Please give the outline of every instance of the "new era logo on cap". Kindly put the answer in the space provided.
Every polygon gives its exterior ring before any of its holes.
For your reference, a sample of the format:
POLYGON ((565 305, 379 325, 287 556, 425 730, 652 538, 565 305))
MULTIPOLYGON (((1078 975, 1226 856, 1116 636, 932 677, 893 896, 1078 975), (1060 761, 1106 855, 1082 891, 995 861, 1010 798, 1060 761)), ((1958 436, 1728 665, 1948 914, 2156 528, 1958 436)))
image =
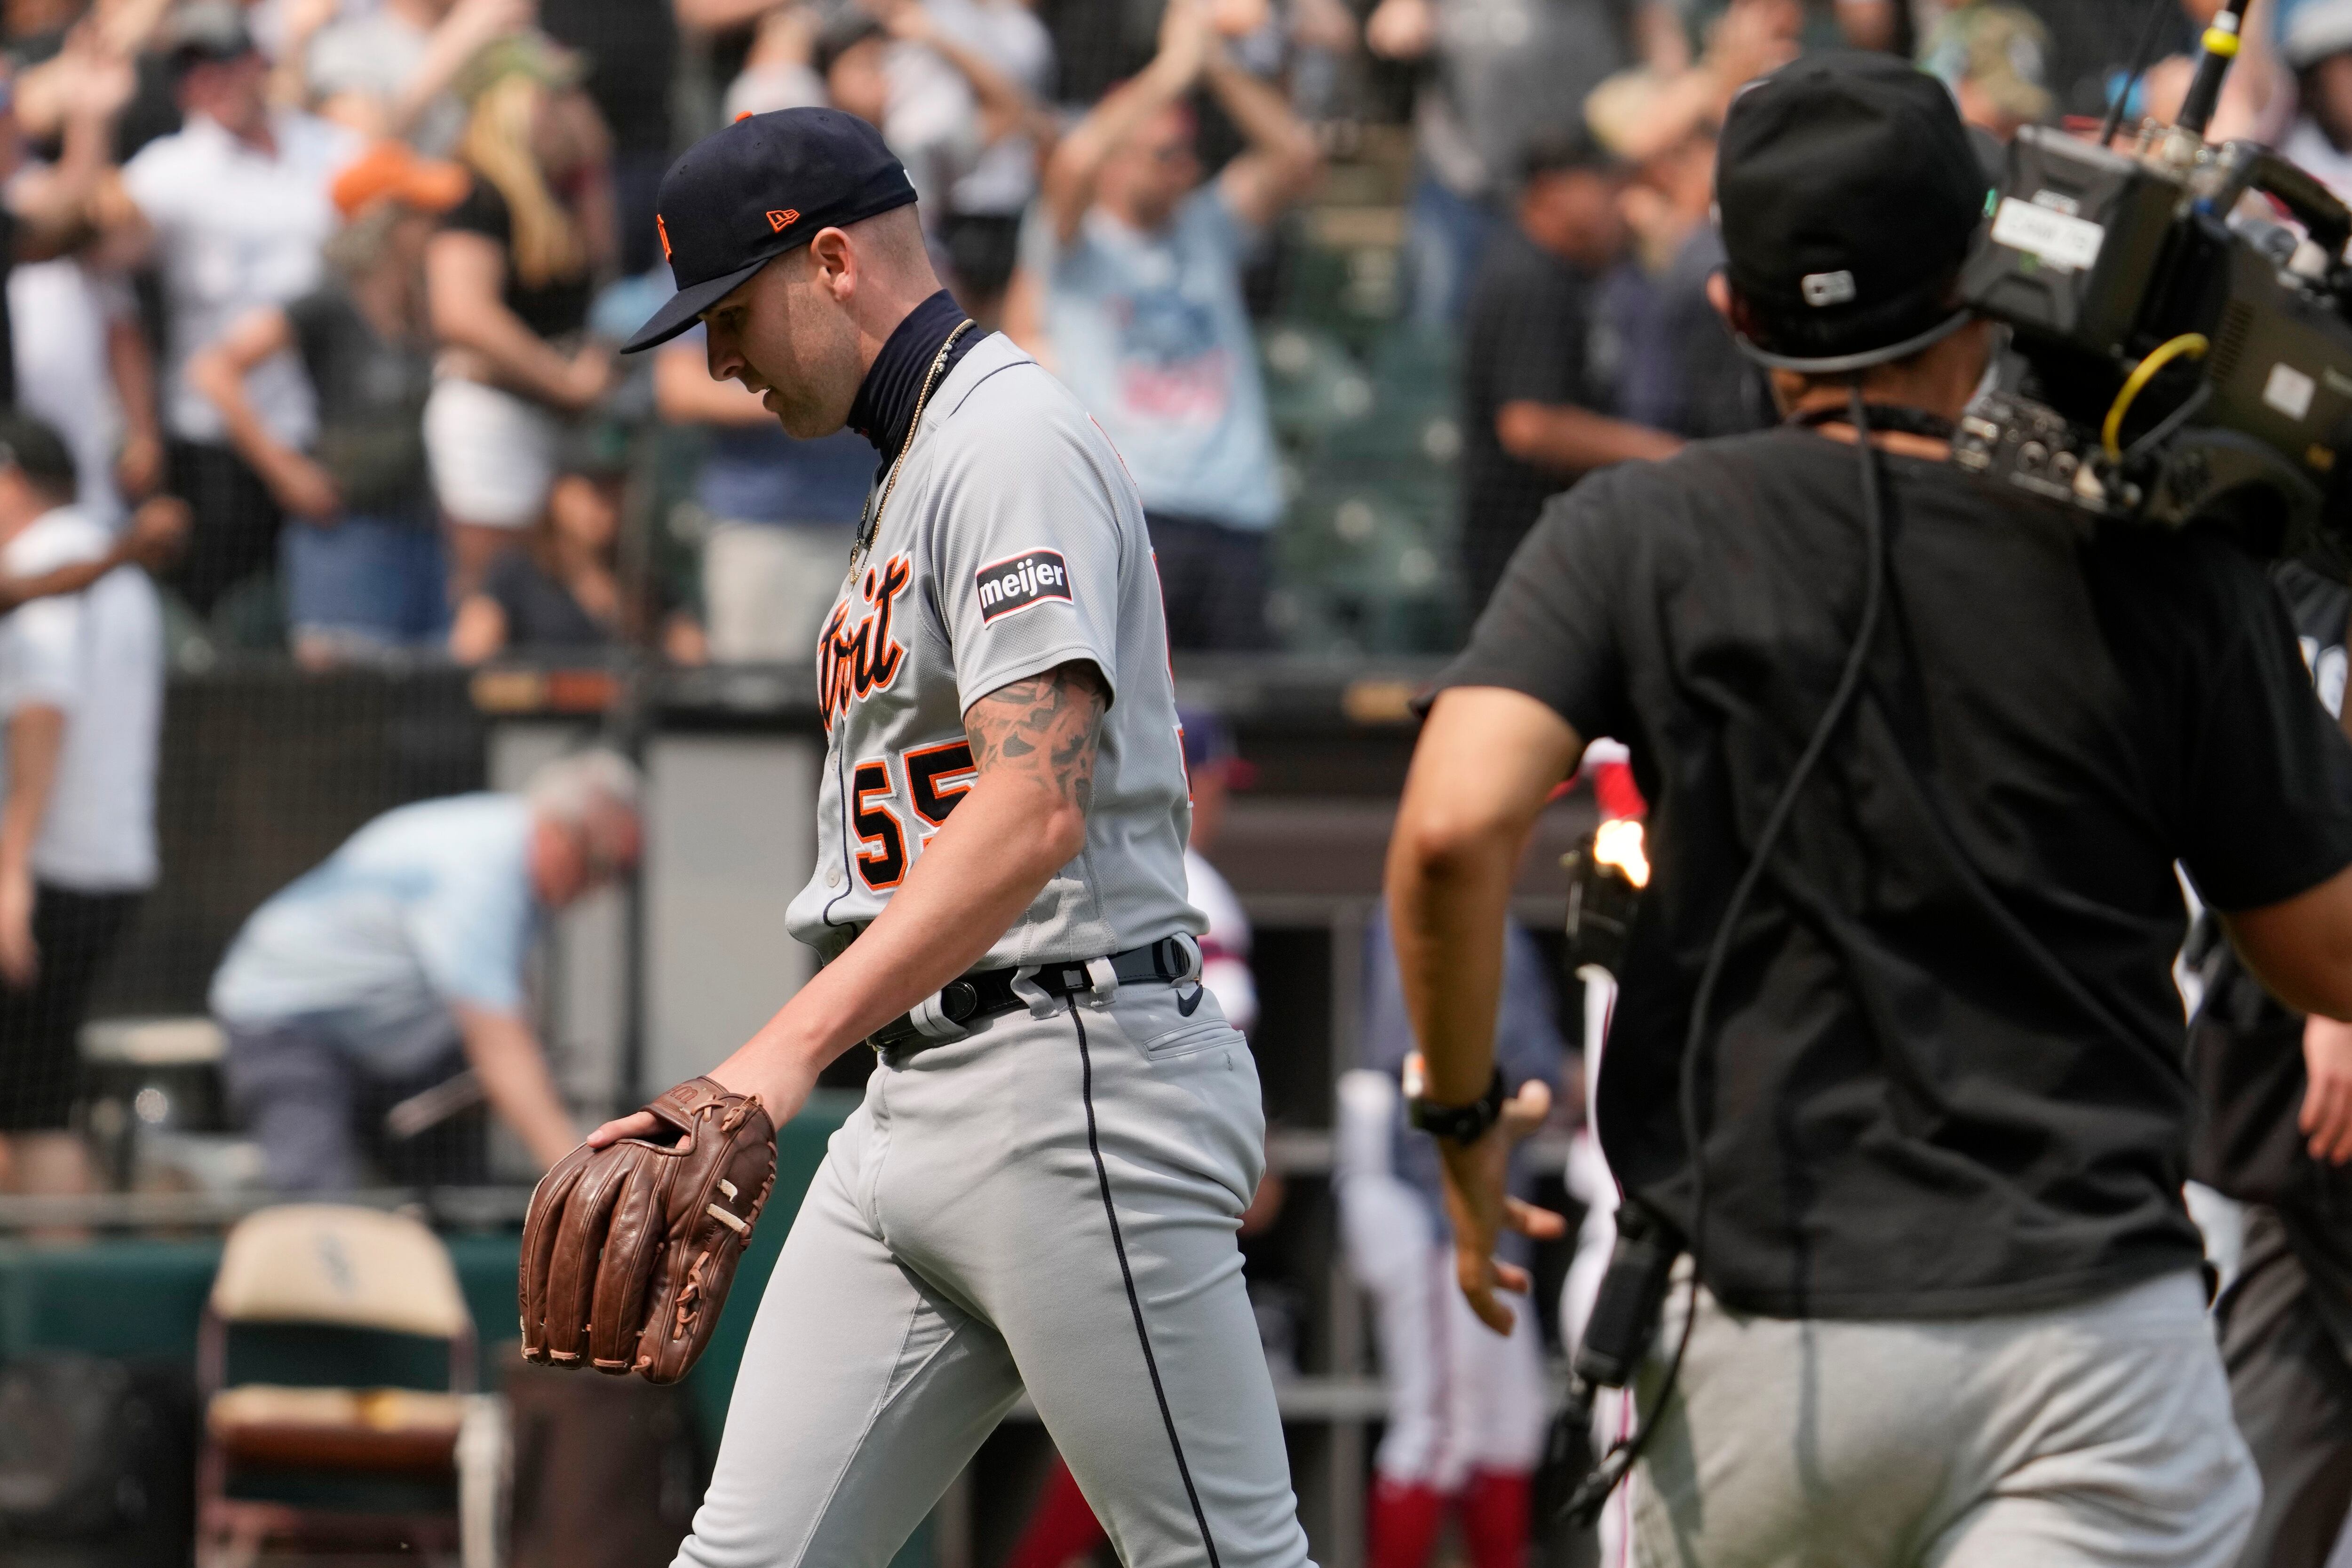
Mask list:
POLYGON ((1071 603, 1072 595, 1064 555, 1053 549, 1038 549, 981 568, 976 574, 975 588, 983 624, 1053 599, 1071 603))
POLYGON ((788 208, 780 210, 771 209, 765 214, 772 232, 779 232, 799 218, 800 214, 796 209, 788 208))

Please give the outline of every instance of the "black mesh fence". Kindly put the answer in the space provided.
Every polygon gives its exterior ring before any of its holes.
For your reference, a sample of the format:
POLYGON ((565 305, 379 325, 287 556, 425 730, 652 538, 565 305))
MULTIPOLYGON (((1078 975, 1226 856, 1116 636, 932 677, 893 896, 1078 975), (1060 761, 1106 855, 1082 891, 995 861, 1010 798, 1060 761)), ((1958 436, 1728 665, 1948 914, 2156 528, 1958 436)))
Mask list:
POLYGON ((323 860, 358 827, 397 804, 481 789, 486 780, 483 723, 470 698, 468 673, 453 669, 308 674, 276 660, 176 677, 167 688, 156 812, 163 879, 142 900, 92 1000, 98 1017, 201 1013, 213 971, 241 923, 268 896, 323 860))

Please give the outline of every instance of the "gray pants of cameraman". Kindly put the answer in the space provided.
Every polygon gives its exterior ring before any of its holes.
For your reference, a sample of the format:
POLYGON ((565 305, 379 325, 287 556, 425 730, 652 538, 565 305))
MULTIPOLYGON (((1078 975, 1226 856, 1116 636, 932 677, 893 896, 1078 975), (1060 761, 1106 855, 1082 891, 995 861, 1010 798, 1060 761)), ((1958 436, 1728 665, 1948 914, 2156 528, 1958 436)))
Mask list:
MULTIPOLYGON (((1636 1521, 1636 1562, 1654 1568, 2230 1568, 2253 1519, 2260 1484, 2236 1428, 2198 1276, 2185 1272, 2050 1311, 1919 1322, 1770 1319, 1731 1312, 1705 1293, 1679 1389, 1643 1463, 1636 1521)), ((1661 1343, 1670 1348, 1681 1316, 1671 1307, 1661 1343)), ((1654 1387, 1663 1367, 1654 1359, 1645 1379, 1654 1387)))
POLYGON ((1149 985, 1120 988, 1107 1008, 1081 1003, 1045 1019, 1003 1014, 961 1042, 882 1059, 796 1214, 750 1333, 709 1488, 677 1568, 883 1568, 1024 1390, 1129 1568, 1311 1568, 1293 1498, 1278 1409, 1244 1283, 1234 1232, 1265 1163, 1259 1085, 1249 1048, 1204 992, 1149 985))

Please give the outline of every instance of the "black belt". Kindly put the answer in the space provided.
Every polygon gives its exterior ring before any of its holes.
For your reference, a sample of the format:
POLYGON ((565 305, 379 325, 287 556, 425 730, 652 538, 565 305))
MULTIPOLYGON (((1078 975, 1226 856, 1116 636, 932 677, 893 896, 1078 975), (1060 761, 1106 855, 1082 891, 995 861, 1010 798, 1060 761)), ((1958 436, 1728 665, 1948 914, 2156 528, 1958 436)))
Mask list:
POLYGON ((1053 999, 1092 995, 1106 1000, 1120 985, 1175 982, 1197 977, 1202 969, 1198 944, 1189 936, 1178 935, 1099 959, 1066 961, 970 972, 870 1035, 865 1042, 877 1051, 903 1048, 918 1050, 962 1039, 978 1020, 1031 1006, 1030 992, 1053 999))

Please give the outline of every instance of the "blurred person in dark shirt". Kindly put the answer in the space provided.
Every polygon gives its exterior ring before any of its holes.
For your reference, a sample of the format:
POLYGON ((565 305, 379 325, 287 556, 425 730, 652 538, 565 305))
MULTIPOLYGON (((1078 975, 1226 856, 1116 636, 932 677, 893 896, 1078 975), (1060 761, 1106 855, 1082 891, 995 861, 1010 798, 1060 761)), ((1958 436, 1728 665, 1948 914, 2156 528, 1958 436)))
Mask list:
POLYGON ((319 287, 289 303, 254 310, 190 361, 187 378, 219 411, 231 444, 296 525, 281 533, 279 552, 291 649, 299 662, 316 669, 438 643, 448 619, 443 554, 420 422, 432 382, 433 340, 425 308, 422 260, 438 217, 466 195, 470 177, 456 164, 421 159, 399 142, 384 141, 339 176, 331 192, 346 223, 326 247, 331 273, 319 287), (318 408, 317 437, 306 447, 282 440, 259 418, 246 391, 246 379, 257 367, 289 350, 299 360, 318 408))
POLYGON ((598 110, 611 137, 610 174, 620 271, 635 277, 663 260, 656 227, 655 195, 673 153, 670 96, 678 56, 679 30, 671 6, 663 0, 537 0, 538 25, 553 39, 579 54, 588 63, 583 88, 598 110))
MULTIPOLYGON (((2253 1532, 2238 1558, 2239 1568, 2323 1568, 2352 1507, 2352 1025, 2289 1009, 2271 995, 2231 945, 2216 916, 2203 912, 2191 936, 2186 963, 2201 985, 2189 1028, 2189 1065, 2203 1113, 2187 1167, 2191 1177, 2242 1205, 2242 1240, 2212 1309, 2235 1416, 2263 1478, 2263 1493, 2253 1532)), ((2342 722, 2352 591, 2296 561, 2272 570, 2322 703, 2342 722)))
POLYGON ((663 654, 675 664, 700 664, 706 654, 699 627, 692 617, 659 603, 648 585, 631 583, 619 565, 626 465, 609 431, 585 430, 570 439, 542 517, 518 549, 502 553, 490 563, 479 585, 459 604, 449 635, 450 654, 460 664, 478 664, 509 651, 538 653, 599 651, 626 643, 643 645, 657 636, 663 654))
POLYGON ((1586 121, 1593 135, 1632 170, 1620 204, 1647 289, 1639 297, 1643 308, 1625 319, 1626 349, 1619 413, 1631 421, 1696 440, 1769 426, 1777 419, 1763 372, 1739 352, 1727 327, 1706 298, 1706 281, 1726 261, 1712 212, 1717 132, 1727 104, 1746 83, 1795 57, 1805 12, 1794 0, 1733 0, 1706 29, 1706 48, 1691 68, 1672 74, 1643 68, 1622 72, 1596 89, 1585 104, 1586 121))
MULTIPOLYGON (((1629 420, 1696 440, 1761 428, 1777 421, 1765 375, 1745 356, 1707 297, 1707 280, 1726 261, 1712 215, 1716 129, 1714 120, 1694 117, 1678 140, 1648 152, 1626 185, 1619 204, 1633 240, 1634 256, 1649 280, 1647 313, 1629 325, 1621 413, 1629 420)), ((1621 93, 1615 114, 1645 116, 1666 94, 1655 85, 1637 98, 1621 93)))
POLYGON ((667 422, 707 427, 710 442, 697 475, 695 498, 709 520, 701 570, 711 657, 727 662, 803 663, 810 658, 836 593, 874 470, 873 446, 853 430, 805 442, 788 435, 759 397, 733 381, 716 382, 708 374, 703 330, 698 325, 660 350, 654 359, 656 408, 667 422))
POLYGON ((1625 460, 1665 457, 1680 448, 1679 437, 1618 418, 1619 390, 1594 352, 1599 290, 1623 254, 1625 232, 1618 204, 1623 177, 1618 165, 1586 137, 1546 141, 1528 153, 1516 219, 1490 246, 1474 288, 1465 330, 1464 391, 1465 409, 1464 566, 1473 610, 1482 606, 1546 500, 1593 469, 1625 460))

